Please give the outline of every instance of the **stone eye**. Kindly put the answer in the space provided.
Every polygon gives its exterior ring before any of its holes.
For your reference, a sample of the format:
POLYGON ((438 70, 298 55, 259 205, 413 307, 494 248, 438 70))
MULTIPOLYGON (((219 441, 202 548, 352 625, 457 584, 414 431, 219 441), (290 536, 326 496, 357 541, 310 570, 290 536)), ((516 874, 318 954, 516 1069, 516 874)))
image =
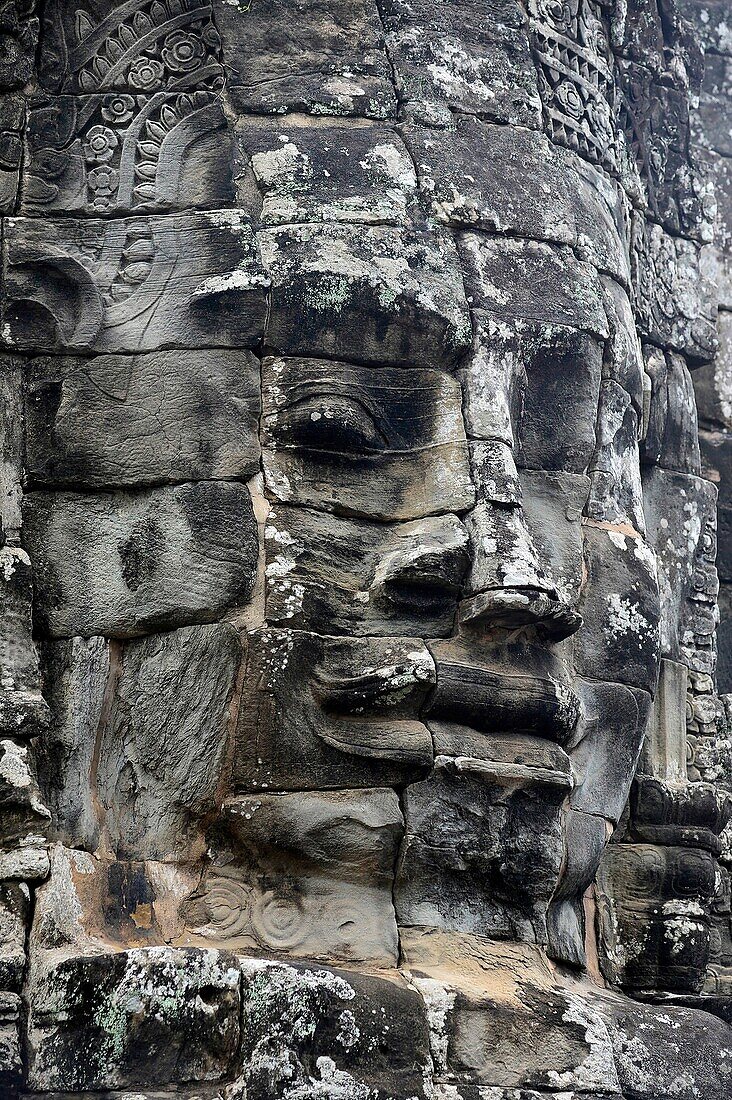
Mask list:
POLYGON ((292 445, 337 453, 358 454, 384 450, 388 442, 371 414, 360 402, 337 395, 306 398, 288 409, 282 426, 284 441, 292 445))

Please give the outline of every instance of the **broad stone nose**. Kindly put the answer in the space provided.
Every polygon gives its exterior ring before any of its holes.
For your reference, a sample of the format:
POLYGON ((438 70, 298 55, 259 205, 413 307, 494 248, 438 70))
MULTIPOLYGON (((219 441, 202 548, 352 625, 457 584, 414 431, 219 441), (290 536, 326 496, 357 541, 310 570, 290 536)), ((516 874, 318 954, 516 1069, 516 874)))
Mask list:
POLYGON ((482 441, 471 444, 471 466, 477 494, 477 505, 465 520, 471 543, 471 564, 460 609, 460 622, 512 628, 524 625, 535 625, 539 633, 552 640, 567 638, 579 629, 583 620, 564 598, 537 550, 524 514, 521 487, 510 447, 499 441, 482 441))

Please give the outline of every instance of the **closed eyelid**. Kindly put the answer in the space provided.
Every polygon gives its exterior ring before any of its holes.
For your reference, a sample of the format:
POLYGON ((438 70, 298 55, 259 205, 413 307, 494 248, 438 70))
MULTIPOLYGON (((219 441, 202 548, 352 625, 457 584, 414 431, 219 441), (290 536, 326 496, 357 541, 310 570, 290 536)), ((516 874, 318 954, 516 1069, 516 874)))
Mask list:
MULTIPOLYGON (((382 427, 382 418, 375 415, 363 401, 352 395, 339 392, 319 391, 304 395, 284 406, 280 414, 285 427, 294 428, 300 420, 316 438, 312 442, 317 442, 318 425, 326 435, 326 428, 338 429, 343 437, 350 427, 354 436, 362 432, 364 447, 381 449, 389 446, 389 440, 382 427)), ((335 449, 324 445, 323 450, 335 449)))

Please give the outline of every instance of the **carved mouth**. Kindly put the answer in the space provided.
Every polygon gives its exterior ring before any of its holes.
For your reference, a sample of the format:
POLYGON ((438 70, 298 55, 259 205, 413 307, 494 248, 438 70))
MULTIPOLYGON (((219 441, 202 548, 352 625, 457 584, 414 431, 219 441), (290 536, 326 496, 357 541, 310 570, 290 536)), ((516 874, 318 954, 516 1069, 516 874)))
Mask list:
POLYGON ((434 667, 425 663, 400 662, 366 670, 351 676, 332 676, 321 670, 316 673, 313 692, 321 707, 327 712, 343 716, 378 719, 379 715, 392 718, 428 719, 458 724, 484 734, 528 734, 562 744, 569 742, 582 710, 579 697, 563 680, 546 673, 519 671, 507 665, 492 668, 488 665, 438 659, 436 682, 434 667))

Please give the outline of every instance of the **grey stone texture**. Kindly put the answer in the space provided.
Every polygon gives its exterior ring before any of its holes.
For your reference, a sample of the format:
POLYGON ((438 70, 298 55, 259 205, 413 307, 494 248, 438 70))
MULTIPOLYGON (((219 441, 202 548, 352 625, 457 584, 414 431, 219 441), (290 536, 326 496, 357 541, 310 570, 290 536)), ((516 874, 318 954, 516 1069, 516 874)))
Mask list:
POLYGON ((584 0, 8 0, 0 13, 0 1097, 14 1100, 728 1100, 732 1090, 732 164, 730 94, 732 26, 722 0, 629 0, 624 6, 584 0))

